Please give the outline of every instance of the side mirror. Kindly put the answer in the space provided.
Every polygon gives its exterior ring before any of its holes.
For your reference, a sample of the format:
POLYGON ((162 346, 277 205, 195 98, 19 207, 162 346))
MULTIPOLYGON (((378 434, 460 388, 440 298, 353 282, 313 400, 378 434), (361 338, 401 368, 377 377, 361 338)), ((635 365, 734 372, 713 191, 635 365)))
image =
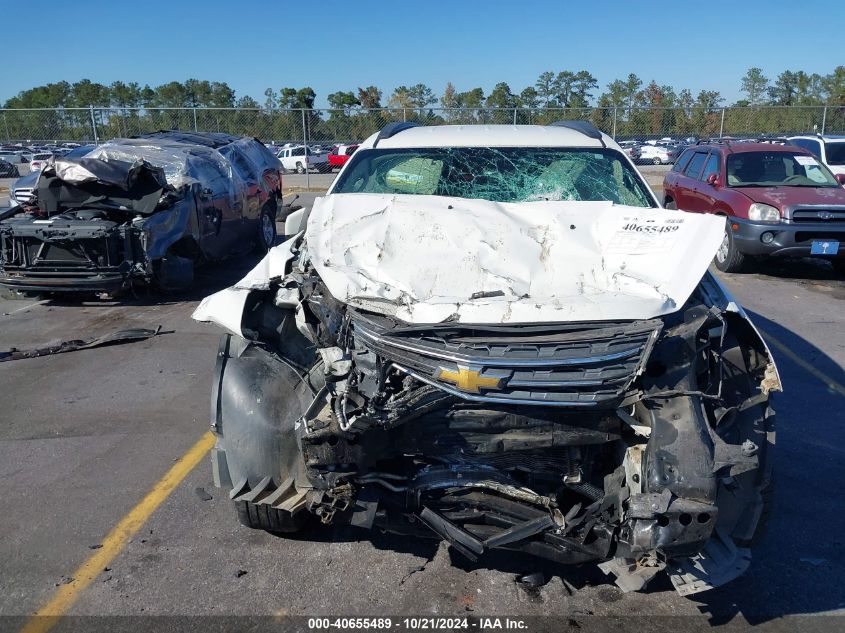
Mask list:
POLYGON ((840 174, 835 174, 835 178, 837 182, 841 185, 845 186, 845 174, 839 173, 840 174))
POLYGON ((708 184, 715 187, 719 187, 720 183, 718 175, 714 173, 709 175, 706 180, 707 184, 708 184))

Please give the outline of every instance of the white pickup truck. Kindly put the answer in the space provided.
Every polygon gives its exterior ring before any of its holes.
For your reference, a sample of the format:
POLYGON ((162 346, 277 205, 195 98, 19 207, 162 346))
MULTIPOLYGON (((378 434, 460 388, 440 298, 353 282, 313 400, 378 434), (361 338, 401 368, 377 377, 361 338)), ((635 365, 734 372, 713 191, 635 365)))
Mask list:
POLYGON ((277 155, 283 166, 286 171, 295 171, 298 173, 305 173, 307 167, 308 171, 328 172, 330 169, 327 153, 317 152, 304 145, 286 145, 280 149, 277 155))

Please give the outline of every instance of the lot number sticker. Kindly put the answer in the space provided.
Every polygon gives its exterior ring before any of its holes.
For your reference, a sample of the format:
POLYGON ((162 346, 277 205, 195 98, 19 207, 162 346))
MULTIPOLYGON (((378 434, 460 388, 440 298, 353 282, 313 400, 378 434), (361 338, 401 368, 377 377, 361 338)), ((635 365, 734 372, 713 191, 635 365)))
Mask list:
POLYGON ((641 254, 671 251, 676 242, 684 221, 682 218, 668 218, 661 220, 644 220, 640 218, 623 218, 619 229, 614 232, 607 246, 606 251, 612 253, 641 254))

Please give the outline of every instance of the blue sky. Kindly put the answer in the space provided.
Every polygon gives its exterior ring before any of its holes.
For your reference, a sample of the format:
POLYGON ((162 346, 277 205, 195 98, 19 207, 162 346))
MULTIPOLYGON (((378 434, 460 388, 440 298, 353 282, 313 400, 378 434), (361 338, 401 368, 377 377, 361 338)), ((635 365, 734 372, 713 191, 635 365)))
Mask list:
POLYGON ((202 2, 146 0, 142 3, 93 0, 33 4, 16 0, 0 0, 0 24, 34 26, 30 31, 11 29, 19 35, 7 40, 5 51, 20 50, 4 61, 0 75, 0 103, 25 88, 49 82, 87 78, 107 84, 115 80, 154 84, 190 78, 227 81, 240 97, 247 93, 262 102, 265 88, 311 86, 318 94, 317 106, 324 106, 327 93, 373 84, 384 91, 384 102, 397 85, 425 82, 439 95, 450 80, 460 92, 480 85, 487 94, 497 81, 507 81, 515 93, 534 83, 540 72, 587 69, 597 77, 602 91, 608 82, 634 72, 646 82, 653 78, 676 88, 719 90, 729 103, 740 98, 739 81, 748 67, 759 66, 772 79, 784 68, 824 74, 845 61, 845 38, 833 35, 807 38, 819 24, 843 24, 845 9, 840 1, 791 2, 747 0, 697 2, 590 0, 573 2, 442 0, 380 2, 323 0, 264 2, 209 0, 202 2))

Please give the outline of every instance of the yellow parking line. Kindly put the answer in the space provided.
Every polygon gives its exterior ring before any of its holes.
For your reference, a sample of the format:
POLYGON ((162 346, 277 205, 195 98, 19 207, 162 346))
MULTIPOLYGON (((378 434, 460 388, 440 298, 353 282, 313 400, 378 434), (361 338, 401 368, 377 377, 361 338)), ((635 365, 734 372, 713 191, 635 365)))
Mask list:
POLYGON ((845 387, 840 383, 796 354, 785 344, 781 342, 770 334, 764 332, 763 336, 766 342, 807 372, 825 384, 827 388, 841 396, 845 396, 845 387))
POLYGON ((71 582, 60 587, 49 602, 39 609, 28 621, 20 633, 46 633, 69 611, 81 593, 118 555, 132 536, 137 532, 161 504, 203 458, 213 446, 215 439, 211 432, 206 432, 171 468, 153 487, 150 491, 111 531, 102 542, 102 546, 73 573, 71 582))

